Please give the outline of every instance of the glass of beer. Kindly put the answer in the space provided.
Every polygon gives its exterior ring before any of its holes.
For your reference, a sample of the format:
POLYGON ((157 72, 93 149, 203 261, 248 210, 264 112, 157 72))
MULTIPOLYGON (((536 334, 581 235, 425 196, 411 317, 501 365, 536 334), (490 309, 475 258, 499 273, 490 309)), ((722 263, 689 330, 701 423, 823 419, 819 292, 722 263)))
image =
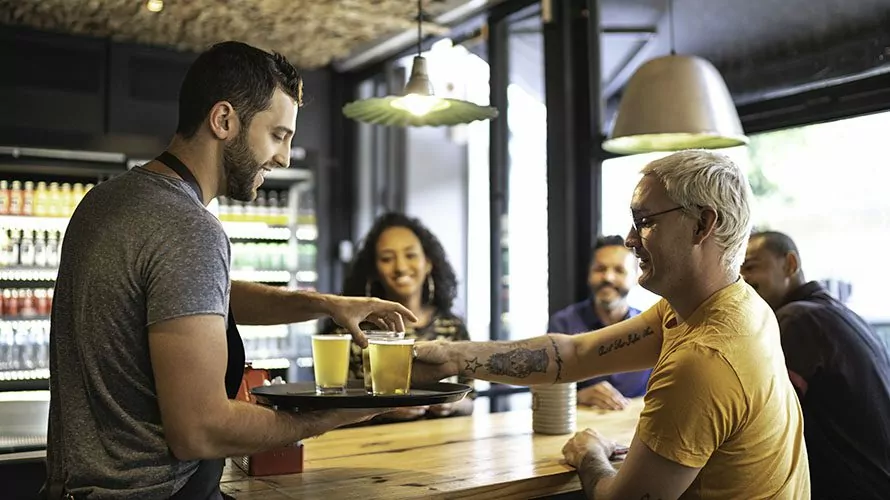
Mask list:
POLYGON ((351 335, 312 335, 312 350, 314 371, 317 394, 341 394, 345 392, 348 375, 349 360, 351 344, 351 335))
POLYGON ((369 356, 371 367, 372 390, 374 395, 403 395, 409 393, 413 358, 414 338, 379 339, 369 338, 369 356))
MULTIPOLYGON (((373 394, 370 355, 370 347, 362 350, 362 362, 364 386, 368 394, 373 394)), ((385 331, 374 331, 365 331, 363 332, 369 340, 374 339, 400 339, 404 338, 405 332, 385 331)))

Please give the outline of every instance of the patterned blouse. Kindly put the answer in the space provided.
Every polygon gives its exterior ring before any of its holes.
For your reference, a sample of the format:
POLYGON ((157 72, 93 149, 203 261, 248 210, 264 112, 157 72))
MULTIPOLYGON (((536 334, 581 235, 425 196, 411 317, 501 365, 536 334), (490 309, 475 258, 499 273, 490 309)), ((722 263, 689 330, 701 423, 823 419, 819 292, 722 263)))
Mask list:
MULTIPOLYGON (((437 340, 460 341, 470 340, 469 334, 463 320, 451 313, 441 313, 437 312, 430 323, 425 326, 417 328, 410 326, 406 326, 405 338, 412 338, 425 341, 437 340)), ((349 378, 355 380, 365 380, 362 368, 362 350, 357 344, 352 344, 349 368, 349 378)), ((349 334, 348 330, 328 320, 322 327, 322 333, 341 334, 349 334)), ((473 386, 472 379, 460 376, 457 381, 462 384, 473 386)), ((467 397, 474 397, 475 395, 472 391, 467 397)), ((373 325, 371 329, 379 329, 373 325)))

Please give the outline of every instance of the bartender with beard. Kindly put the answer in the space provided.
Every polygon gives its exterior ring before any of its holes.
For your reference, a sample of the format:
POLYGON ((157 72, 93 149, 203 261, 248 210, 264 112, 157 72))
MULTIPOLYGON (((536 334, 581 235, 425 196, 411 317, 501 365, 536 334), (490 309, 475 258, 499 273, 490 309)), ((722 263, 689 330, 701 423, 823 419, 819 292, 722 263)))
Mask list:
MULTIPOLYGON (((632 252, 626 247, 622 236, 599 237, 592 251, 588 275, 588 282, 591 292, 591 297, 570 306, 554 314, 549 321, 548 332, 557 333, 576 334, 597 330, 637 315, 641 312, 629 306, 626 300, 631 284, 636 278, 636 263, 632 252)), ((641 396, 645 393, 651 369, 642 371, 614 374, 592 378, 578 383, 578 403, 603 409, 622 410, 629 404, 628 398, 641 396)))

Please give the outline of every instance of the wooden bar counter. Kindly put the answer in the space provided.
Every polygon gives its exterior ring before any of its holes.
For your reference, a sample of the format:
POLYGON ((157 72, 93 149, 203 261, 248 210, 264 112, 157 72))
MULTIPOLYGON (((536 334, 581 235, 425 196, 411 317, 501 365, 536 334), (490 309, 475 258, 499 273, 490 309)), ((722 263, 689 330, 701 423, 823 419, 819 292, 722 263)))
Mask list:
MULTIPOLYGON (((224 492, 238 499, 314 499, 335 500, 348 499, 507 498, 526 499, 582 490, 574 469, 562 463, 561 449, 572 434, 552 436, 533 433, 531 410, 509 412, 341 429, 305 441, 304 473, 278 476, 249 477, 231 463, 227 464, 221 485, 224 492)), ((579 430, 590 427, 623 444, 630 445, 643 404, 642 398, 635 398, 626 410, 615 412, 578 407, 577 426, 579 430)))

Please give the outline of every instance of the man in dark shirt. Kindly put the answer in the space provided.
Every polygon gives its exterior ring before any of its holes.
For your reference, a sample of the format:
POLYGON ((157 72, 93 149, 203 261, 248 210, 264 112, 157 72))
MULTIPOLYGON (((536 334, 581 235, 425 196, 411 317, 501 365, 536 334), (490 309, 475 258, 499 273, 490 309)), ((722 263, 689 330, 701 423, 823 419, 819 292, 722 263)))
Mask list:
POLYGON ((831 295, 818 283, 805 281, 798 251, 790 237, 782 233, 769 231, 755 234, 751 237, 741 272, 744 278, 774 310, 780 326, 782 345, 790 378, 798 392, 805 420, 805 436, 810 462, 813 499, 886 499, 890 494, 890 357, 865 321, 831 295))
MULTIPOLYGON (((624 239, 620 236, 599 237, 592 251, 588 275, 591 297, 555 313, 549 321, 548 332, 574 334, 597 330, 637 315, 641 312, 629 306, 626 299, 631 285, 636 277, 636 261, 632 253, 624 244, 624 239)), ((642 396, 645 392, 651 370, 615 374, 597 377, 578 383, 578 403, 600 408, 617 410, 624 409, 628 403, 627 398, 642 396)))

